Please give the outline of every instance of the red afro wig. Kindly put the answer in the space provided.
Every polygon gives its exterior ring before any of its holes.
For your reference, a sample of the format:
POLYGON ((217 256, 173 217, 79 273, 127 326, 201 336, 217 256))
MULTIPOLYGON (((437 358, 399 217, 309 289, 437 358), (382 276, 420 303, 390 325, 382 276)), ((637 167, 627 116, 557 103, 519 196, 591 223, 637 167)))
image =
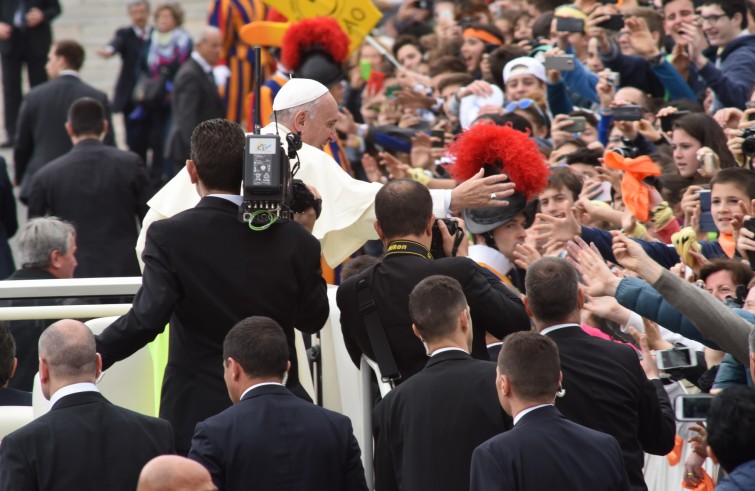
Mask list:
POLYGON ((516 191, 523 193, 528 201, 545 189, 550 171, 536 144, 527 135, 508 126, 499 126, 491 124, 479 124, 471 127, 462 134, 449 148, 450 153, 455 156, 455 163, 448 168, 453 178, 459 182, 469 179, 484 167, 486 176, 504 173, 516 184, 516 191))
POLYGON ((348 54, 350 40, 335 19, 323 17, 305 19, 292 24, 286 31, 282 39, 281 56, 281 63, 288 69, 293 71, 298 69, 302 61, 302 55, 309 47, 318 46, 328 53, 338 65, 345 60, 348 54))

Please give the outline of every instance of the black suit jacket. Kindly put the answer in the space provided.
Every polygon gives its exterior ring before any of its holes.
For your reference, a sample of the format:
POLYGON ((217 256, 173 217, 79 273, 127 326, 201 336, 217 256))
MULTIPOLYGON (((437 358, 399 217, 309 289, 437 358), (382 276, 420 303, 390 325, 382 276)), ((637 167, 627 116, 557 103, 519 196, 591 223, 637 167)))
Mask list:
POLYGON ((0 489, 32 491, 108 490, 134 491, 141 468, 155 456, 174 453, 173 437, 170 425, 165 421, 140 414, 111 404, 99 392, 82 392, 63 397, 53 407, 51 411, 5 437, 0 444, 0 489))
POLYGON ((11 388, 6 388, 0 387, 0 406, 32 406, 32 393, 11 388))
POLYGON ((97 337, 97 347, 105 368, 130 355, 156 337, 170 320, 169 354, 162 390, 160 415, 174 425, 178 451, 188 452, 196 423, 220 412, 231 405, 223 377, 222 344, 225 336, 235 323, 249 316, 266 316, 275 319, 282 327, 288 340, 292 365, 288 385, 300 389, 294 339, 294 326, 306 334, 320 331, 329 312, 325 281, 321 278, 319 242, 298 223, 290 222, 275 225, 263 232, 254 232, 238 220, 238 207, 222 197, 204 197, 196 207, 152 224, 148 230, 143 258, 145 264, 142 285, 128 314, 117 320, 97 337))
POLYGON ((112 48, 113 52, 120 54, 122 61, 121 69, 116 83, 113 100, 113 112, 121 112, 127 107, 131 100, 132 93, 140 73, 142 59, 148 42, 138 37, 132 26, 117 29, 113 38, 107 45, 112 48))
POLYGON ((134 250, 138 235, 137 224, 146 214, 149 189, 149 180, 143 163, 137 154, 105 145, 98 140, 90 139, 79 142, 67 153, 45 166, 34 176, 28 201, 28 217, 53 215, 71 222, 75 225, 77 234, 77 260, 76 277, 103 277, 140 276, 140 270, 134 250))
POLYGON ((489 361, 475 360, 463 352, 454 350, 437 354, 429 359, 425 368, 392 391, 374 409, 375 467, 376 490, 419 490, 452 491, 469 489, 469 475, 472 452, 479 444, 511 427, 511 419, 501 408, 495 387, 496 365, 489 361))
POLYGON ((671 451, 674 445, 676 426, 673 412, 667 395, 660 380, 648 381, 640 365, 638 355, 631 347, 590 336, 576 325, 546 333, 557 344, 559 351, 565 396, 556 400, 556 406, 566 418, 577 423, 613 436, 620 444, 632 489, 641 490, 647 489, 642 472, 644 461, 643 451, 651 454, 664 455, 671 451))
POLYGON ((65 128, 68 110, 73 102, 82 97, 90 97, 102 103, 105 108, 109 127, 104 143, 115 145, 110 108, 107 95, 83 82, 78 76, 64 75, 33 88, 26 96, 20 110, 14 146, 15 176, 16 181, 21 183, 20 199, 25 203, 30 193, 31 177, 43 166, 69 151, 73 146, 65 128))
POLYGON ((494 437, 478 447, 472 456, 471 491, 495 490, 538 491, 552 489, 562 491, 628 491, 630 487, 620 448, 615 439, 609 435, 581 426, 568 420, 553 406, 545 406, 525 414, 510 431, 494 437))
POLYGON ((210 119, 224 118, 226 110, 217 88, 199 64, 193 58, 189 58, 180 68, 174 80, 174 86, 171 103, 173 122, 170 137, 168 141, 168 155, 173 161, 182 165, 190 155, 190 138, 195 127, 202 122, 210 119))
POLYGON ((367 490, 359 449, 349 418, 300 399, 283 386, 271 385, 254 388, 238 403, 219 414, 197 424, 189 457, 199 462, 209 470, 216 485, 225 491, 274 490, 319 490, 338 491, 367 490))
POLYGON ((37 8, 42 11, 44 18, 43 22, 32 28, 26 27, 22 30, 14 26, 14 17, 21 0, 3 0, 0 4, 0 22, 6 23, 14 27, 9 40, 0 40, 0 53, 6 55, 23 51, 31 56, 43 57, 47 55, 52 40, 51 21, 62 12, 58 0, 24 0, 24 9, 26 13, 33 8, 37 8))
POLYGON ((0 156, 0 279, 7 278, 15 269, 13 256, 8 241, 16 232, 18 227, 17 218, 17 211, 15 197, 13 193, 13 187, 8 176, 6 160, 0 156))
MULTIPOLYGON (((25 320, 5 321, 15 340, 18 364, 15 376, 9 383, 9 387, 28 391, 32 391, 34 377, 38 371, 38 341, 41 334, 54 320, 38 320, 29 319, 25 320)), ((71 299, 17 299, 15 300, 0 300, 0 306, 25 307, 43 305, 59 305, 69 303, 73 303, 71 299)), ((34 268, 16 270, 7 280, 43 280, 56 279, 49 272, 34 268)))
POLYGON ((337 303, 341 313, 341 326, 346 347, 354 363, 359 366, 362 352, 374 360, 374 354, 358 306, 356 284, 362 278, 369 278, 374 267, 375 271, 372 291, 379 316, 402 378, 401 382, 423 369, 428 360, 423 344, 412 332, 408 304, 410 291, 422 280, 432 275, 446 275, 460 281, 470 307, 474 331, 472 356, 479 359, 488 360, 484 332, 488 331, 500 339, 514 331, 530 330, 529 319, 519 298, 496 278, 468 258, 460 257, 431 260, 412 254, 392 254, 384 257, 381 263, 345 281, 337 290, 337 303))

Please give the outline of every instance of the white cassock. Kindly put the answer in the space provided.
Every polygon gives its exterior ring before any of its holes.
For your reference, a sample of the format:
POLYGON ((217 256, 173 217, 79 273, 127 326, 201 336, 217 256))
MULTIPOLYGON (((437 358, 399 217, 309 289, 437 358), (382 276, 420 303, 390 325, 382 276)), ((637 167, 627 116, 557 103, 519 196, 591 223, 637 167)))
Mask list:
MULTIPOLYGON (((299 151, 300 167, 295 177, 316 188, 322 198, 322 212, 313 229, 313 235, 320 241, 323 255, 329 266, 335 267, 357 250, 367 241, 378 238, 373 225, 376 220, 374 206, 375 196, 382 185, 377 183, 369 183, 352 178, 327 154, 313 146, 303 144, 299 151)), ((136 248, 137 255, 140 261, 146 238, 146 230, 152 222, 170 217, 197 204, 200 198, 185 167, 148 202, 150 209, 145 217, 136 248)), ((436 217, 446 217, 450 203, 451 190, 430 190, 433 201, 433 211, 436 217)), ((277 127, 284 149, 286 145, 285 135, 291 131, 279 123, 277 127)), ((276 123, 271 123, 261 130, 263 134, 276 134, 276 123)))

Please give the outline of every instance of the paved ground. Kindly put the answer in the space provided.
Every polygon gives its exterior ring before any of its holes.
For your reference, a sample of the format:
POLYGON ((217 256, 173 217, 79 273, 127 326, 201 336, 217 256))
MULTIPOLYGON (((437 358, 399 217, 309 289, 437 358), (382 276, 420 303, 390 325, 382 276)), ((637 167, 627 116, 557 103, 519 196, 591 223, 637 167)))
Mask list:
MULTIPOLYGON (((84 80, 109 94, 111 98, 116 78, 121 66, 120 58, 116 57, 106 60, 96 56, 96 50, 107 43, 117 28, 129 23, 124 0, 60 0, 63 12, 53 23, 55 39, 76 39, 86 48, 86 59, 81 73, 84 80)), ((181 4, 186 12, 184 26, 195 38, 206 22, 209 0, 182 0, 181 4)), ((119 148, 125 148, 123 127, 121 115, 114 115, 114 124, 119 148)), ((13 166, 12 149, 0 149, 0 155, 6 159, 9 173, 13 178, 13 166)), ((26 208, 18 202, 19 225, 26 221, 26 208)), ((5 140, 4 118, 0 116, 0 142, 5 140)), ((0 115, 3 113, 2 97, 0 97, 0 115)), ((15 254, 15 241, 11 239, 11 246, 15 254)), ((158 2, 151 1, 153 8, 158 2)))

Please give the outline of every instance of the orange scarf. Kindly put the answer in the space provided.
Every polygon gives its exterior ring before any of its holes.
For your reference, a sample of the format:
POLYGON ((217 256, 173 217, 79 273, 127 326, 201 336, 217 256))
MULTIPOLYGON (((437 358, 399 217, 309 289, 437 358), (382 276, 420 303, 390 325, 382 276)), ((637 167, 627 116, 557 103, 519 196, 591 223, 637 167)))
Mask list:
POLYGON ((733 258, 735 254, 736 250, 736 244, 734 238, 732 234, 726 234, 720 233, 718 238, 718 242, 727 256, 729 258, 733 258))
POLYGON ((649 218, 649 209, 650 201, 648 187, 641 181, 646 177, 660 175, 660 170, 648 156, 643 156, 633 159, 625 158, 614 152, 608 151, 604 157, 604 165, 609 168, 623 170, 624 174, 621 184, 621 189, 624 202, 627 208, 639 221, 646 222, 649 218))

